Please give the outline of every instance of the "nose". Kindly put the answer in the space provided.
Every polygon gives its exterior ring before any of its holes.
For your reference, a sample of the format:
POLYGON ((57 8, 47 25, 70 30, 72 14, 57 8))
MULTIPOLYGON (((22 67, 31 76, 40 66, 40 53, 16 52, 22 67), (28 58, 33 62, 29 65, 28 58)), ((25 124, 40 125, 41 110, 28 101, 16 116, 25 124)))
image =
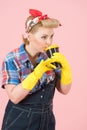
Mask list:
POLYGON ((52 43, 52 40, 51 39, 47 39, 47 42, 46 42, 49 47, 52 43))

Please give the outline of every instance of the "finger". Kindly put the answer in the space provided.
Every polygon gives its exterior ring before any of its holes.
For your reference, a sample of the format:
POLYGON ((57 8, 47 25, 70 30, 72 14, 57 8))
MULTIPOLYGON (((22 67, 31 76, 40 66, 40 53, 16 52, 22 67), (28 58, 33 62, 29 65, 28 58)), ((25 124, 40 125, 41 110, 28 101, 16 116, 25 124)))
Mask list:
POLYGON ((45 61, 45 65, 46 64, 52 63, 52 59, 50 58, 49 58, 45 61))
POLYGON ((48 64, 50 64, 56 61, 55 58, 48 58, 45 63, 48 64))
POLYGON ((56 69, 56 66, 52 64, 48 64, 47 67, 54 69, 56 69))

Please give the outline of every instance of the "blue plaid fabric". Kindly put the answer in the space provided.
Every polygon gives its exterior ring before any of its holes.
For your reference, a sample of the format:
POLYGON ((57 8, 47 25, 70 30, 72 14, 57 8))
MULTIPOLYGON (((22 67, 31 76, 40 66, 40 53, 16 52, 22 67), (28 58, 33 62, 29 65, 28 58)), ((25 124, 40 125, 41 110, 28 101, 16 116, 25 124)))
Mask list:
MULTIPOLYGON (((20 47, 7 54, 7 56, 5 58, 4 62, 3 62, 1 71, 2 77, 2 86, 4 89, 4 85, 8 84, 12 84, 17 85, 23 81, 27 76, 28 75, 34 70, 34 66, 32 64, 26 51, 25 50, 24 45, 23 43, 20 47)), ((38 82, 34 88, 29 94, 31 94, 37 91, 38 90, 39 90, 43 87, 50 82, 54 80, 55 76, 55 72, 53 71, 48 72, 50 73, 44 73, 42 77, 38 82)), ((37 65, 43 58, 44 60, 47 59, 47 55, 44 53, 40 53, 40 54, 37 60, 37 65)))

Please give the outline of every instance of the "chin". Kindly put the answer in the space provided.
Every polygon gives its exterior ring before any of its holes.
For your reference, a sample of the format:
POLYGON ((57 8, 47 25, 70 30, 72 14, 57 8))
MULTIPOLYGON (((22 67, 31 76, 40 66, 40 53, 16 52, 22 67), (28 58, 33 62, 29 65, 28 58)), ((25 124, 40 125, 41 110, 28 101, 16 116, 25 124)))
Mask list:
POLYGON ((42 52, 44 52, 44 50, 39 51, 42 52))
POLYGON ((44 50, 43 49, 39 49, 39 52, 44 52, 44 50))

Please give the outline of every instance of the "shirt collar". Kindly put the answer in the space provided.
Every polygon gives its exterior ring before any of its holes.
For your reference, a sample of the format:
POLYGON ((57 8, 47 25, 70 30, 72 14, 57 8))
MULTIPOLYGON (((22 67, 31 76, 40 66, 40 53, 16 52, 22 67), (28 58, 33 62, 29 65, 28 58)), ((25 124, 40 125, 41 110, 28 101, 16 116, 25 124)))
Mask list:
MULTIPOLYGON (((25 44, 22 44, 19 49, 20 57, 21 62, 24 63, 28 61, 30 62, 30 60, 28 54, 25 49, 25 44)), ((47 53, 41 52, 38 57, 37 62, 38 63, 43 59, 45 60, 49 57, 45 54, 47 53)))
POLYGON ((28 54, 25 49, 25 44, 22 44, 19 49, 20 57, 21 62, 24 63, 27 61, 30 61, 28 54))

